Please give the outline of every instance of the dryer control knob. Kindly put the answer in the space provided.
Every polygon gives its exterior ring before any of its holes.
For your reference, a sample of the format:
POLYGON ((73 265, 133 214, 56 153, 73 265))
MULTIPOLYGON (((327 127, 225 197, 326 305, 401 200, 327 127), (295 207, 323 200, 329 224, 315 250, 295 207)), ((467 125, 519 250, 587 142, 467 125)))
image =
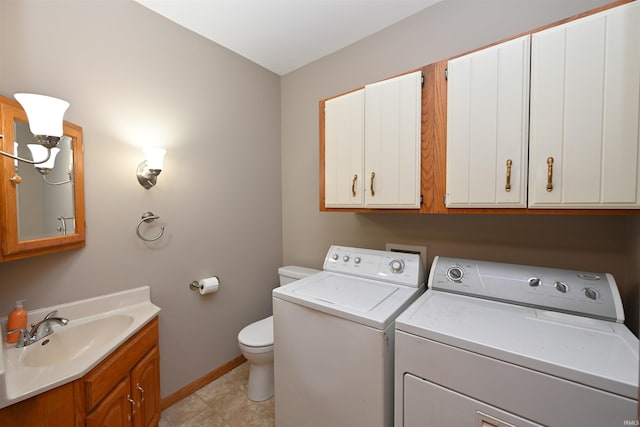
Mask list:
POLYGON ((349 255, 344 255, 343 257, 343 261, 346 262, 348 262, 350 258, 349 255))
POLYGON ((528 282, 529 286, 533 287, 537 287, 541 285, 541 279, 536 277, 532 277, 528 279, 528 282))
POLYGON ((588 298, 592 300, 596 300, 599 296, 598 292, 596 289, 592 288, 585 288, 584 291, 585 296, 588 298))
POLYGON ((355 257, 354 260, 355 263, 358 264, 361 262, 361 258, 359 257, 355 257))
POLYGON ((336 261, 339 259, 339 255, 337 254, 333 254, 332 257, 333 260, 336 261))
POLYGON ((455 283, 461 283, 464 276, 464 270, 459 266, 456 265, 449 267, 446 272, 446 275, 447 279, 455 283))
POLYGON ((404 262, 401 260, 395 259, 390 262, 390 267, 393 273, 402 273, 404 269, 404 262))
POLYGON ((568 290, 568 285, 565 283, 560 281, 556 281, 554 284, 554 286, 558 291, 562 293, 566 293, 568 290))

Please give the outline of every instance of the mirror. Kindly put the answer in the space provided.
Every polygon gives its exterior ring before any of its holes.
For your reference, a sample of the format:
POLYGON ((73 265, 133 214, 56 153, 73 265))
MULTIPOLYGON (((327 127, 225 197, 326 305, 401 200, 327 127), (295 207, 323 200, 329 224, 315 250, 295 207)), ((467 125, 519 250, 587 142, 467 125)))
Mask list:
MULTIPOLYGON (((0 155, 0 238, 2 246, 0 256, 0 262, 70 249, 84 247, 85 241, 84 197, 82 127, 65 121, 63 125, 64 135, 58 144, 55 160, 52 164, 29 164, 0 155)), ((28 145, 35 143, 35 139, 30 130, 25 112, 17 102, 0 96, 0 117, 2 125, 0 144, 2 150, 27 159, 46 159, 46 150, 42 153, 33 153, 28 145)))
MULTIPOLYGON (((75 234, 75 221, 73 183, 73 149, 71 145, 72 141, 69 136, 63 136, 58 145, 59 150, 52 151, 52 156, 56 153, 54 164, 49 167, 42 167, 46 164, 32 165, 15 161, 16 174, 22 178, 22 182, 16 188, 18 228, 18 240, 28 240, 70 234, 75 234)), ((15 152, 21 157, 34 160, 46 157, 46 150, 32 152, 27 144, 36 144, 34 136, 30 132, 28 123, 20 120, 14 120, 15 142, 15 152)))

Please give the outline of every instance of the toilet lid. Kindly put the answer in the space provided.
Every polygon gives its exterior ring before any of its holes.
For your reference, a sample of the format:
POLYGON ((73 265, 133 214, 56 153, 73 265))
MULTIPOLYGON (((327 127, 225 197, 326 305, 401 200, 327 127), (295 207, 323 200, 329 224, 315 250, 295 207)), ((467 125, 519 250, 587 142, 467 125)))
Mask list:
POLYGON ((241 330, 238 336, 239 342, 246 346, 259 347, 269 346, 273 345, 273 316, 257 321, 248 325, 241 330))

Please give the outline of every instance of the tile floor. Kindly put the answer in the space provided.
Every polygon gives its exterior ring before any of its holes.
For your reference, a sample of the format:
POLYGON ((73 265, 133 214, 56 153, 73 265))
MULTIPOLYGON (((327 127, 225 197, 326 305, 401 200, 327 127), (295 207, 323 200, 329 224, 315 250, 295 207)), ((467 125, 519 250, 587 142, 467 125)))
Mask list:
POLYGON ((158 427, 275 427, 275 415, 274 398, 261 402, 254 402, 248 399, 246 395, 249 369, 249 364, 245 362, 228 373, 203 387, 191 395, 176 403, 163 411, 158 427))

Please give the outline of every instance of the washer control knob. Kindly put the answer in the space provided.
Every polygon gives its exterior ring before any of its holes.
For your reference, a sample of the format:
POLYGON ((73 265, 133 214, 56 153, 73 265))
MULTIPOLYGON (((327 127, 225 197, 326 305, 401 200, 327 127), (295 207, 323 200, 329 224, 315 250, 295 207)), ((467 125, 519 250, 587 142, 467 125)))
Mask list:
POLYGON ((566 283, 558 281, 557 280, 554 284, 555 289, 562 293, 566 293, 568 291, 568 287, 566 283))
POLYGON ((355 257, 354 260, 355 263, 358 264, 361 262, 361 258, 359 257, 355 257))
POLYGON ((597 290, 593 288, 585 288, 584 291, 585 296, 590 299, 593 300, 595 300, 599 298, 599 295, 597 290))
POLYGON ((446 275, 447 279, 456 283, 461 283, 464 275, 464 272, 462 268, 458 266, 452 266, 447 269, 446 275))
POLYGON ((537 277, 532 277, 528 279, 528 283, 530 287, 537 287, 541 285, 541 279, 537 277))
POLYGON ((349 255, 344 255, 342 259, 343 259, 344 262, 348 262, 350 258, 349 255))
POLYGON ((390 267, 393 273, 402 273, 404 269, 404 262, 401 260, 395 259, 390 262, 390 267))
POLYGON ((337 254, 333 254, 332 257, 333 260, 336 261, 339 259, 339 255, 337 254))

